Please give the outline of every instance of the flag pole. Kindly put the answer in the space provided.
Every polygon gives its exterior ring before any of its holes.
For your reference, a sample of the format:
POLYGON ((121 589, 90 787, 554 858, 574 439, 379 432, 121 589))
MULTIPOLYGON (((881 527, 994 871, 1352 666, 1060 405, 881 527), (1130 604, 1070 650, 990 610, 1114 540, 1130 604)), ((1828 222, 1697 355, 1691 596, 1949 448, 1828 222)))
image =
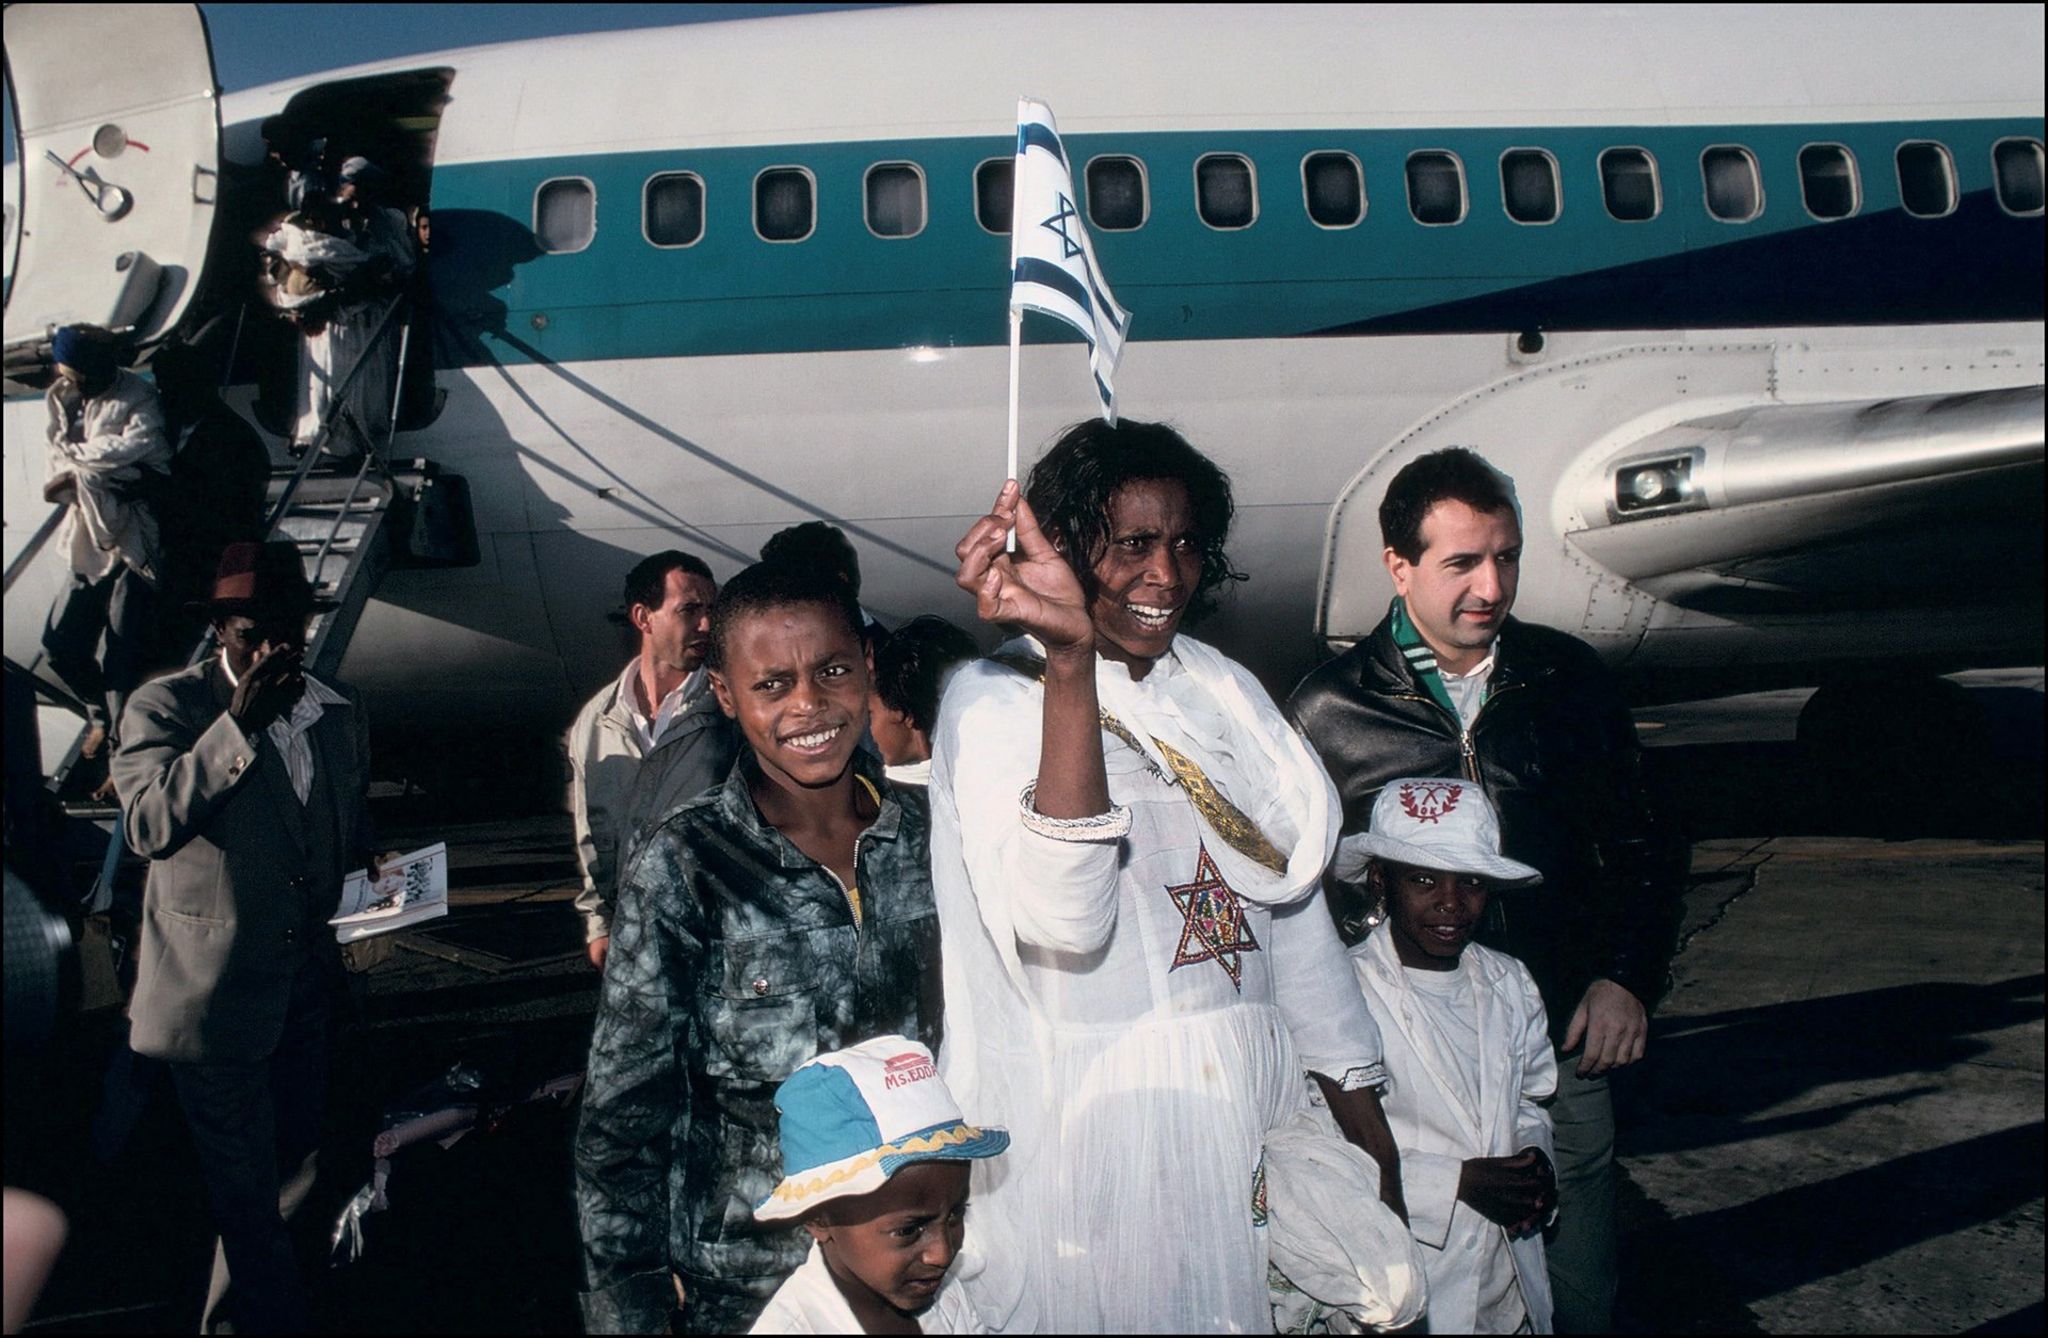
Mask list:
MULTIPOLYGON (((1019 255, 1019 239, 1024 203, 1023 191, 1018 188, 1024 172, 1023 158, 1024 148, 1022 128, 1027 101, 1021 94, 1017 106, 1018 137, 1016 153, 1013 163, 1010 239, 1011 299, 1009 306, 1009 370, 1006 481, 1017 480, 1019 470, 1020 368, 1021 335, 1023 311, 1015 302, 1015 279, 1019 255)), ((1014 554, 1018 549, 1014 525, 1007 534, 1005 552, 1014 554)))
MULTIPOLYGON (((1008 423, 1006 466, 1006 480, 1017 480, 1019 476, 1020 359, 1022 310, 1013 306, 1010 311, 1008 423)), ((1006 552, 1014 553, 1016 549, 1016 535, 1013 527, 1006 538, 1006 552)))

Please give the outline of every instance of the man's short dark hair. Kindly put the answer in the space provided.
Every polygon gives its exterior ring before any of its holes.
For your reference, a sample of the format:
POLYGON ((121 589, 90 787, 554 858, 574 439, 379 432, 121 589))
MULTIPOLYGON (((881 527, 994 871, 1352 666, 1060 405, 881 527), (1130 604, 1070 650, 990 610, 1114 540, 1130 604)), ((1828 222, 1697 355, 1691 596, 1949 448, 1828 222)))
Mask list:
POLYGON ((861 575, 857 552, 842 530, 824 521, 811 521, 787 528, 770 537, 760 551, 761 560, 799 566, 813 565, 837 574, 849 587, 857 602, 860 593, 861 575))
POLYGON ((665 597, 666 576, 675 569, 715 582, 711 569, 702 559, 680 550, 666 550, 643 559, 628 572, 624 585, 624 600, 627 611, 637 604, 654 609, 660 608, 665 597))
POLYGON ((1188 607, 1191 620, 1214 609, 1213 591, 1225 583, 1247 579, 1230 564, 1225 547, 1235 510, 1229 476, 1167 424, 1124 420, 1113 427, 1099 419, 1089 419, 1067 428, 1031 470, 1024 491, 1043 531, 1062 551, 1091 602, 1097 592, 1093 569, 1110 541, 1111 499, 1127 484, 1155 480, 1178 481, 1185 486, 1202 553, 1201 577, 1188 607))
POLYGON ((875 651, 874 690, 886 706, 907 716, 915 728, 929 736, 935 725, 942 682, 950 668, 979 656, 978 645, 967 632, 937 615, 917 616, 887 635, 875 651))
POLYGON ((712 669, 723 672, 726 662, 727 642, 732 626, 745 617, 770 609, 801 605, 821 606, 840 618, 857 643, 862 641, 862 619, 857 601, 836 573, 810 565, 793 565, 777 562, 760 562, 743 570, 722 587, 711 611, 709 633, 711 645, 706 664, 712 669))
POLYGON ((1384 545, 1409 563, 1420 560, 1423 550, 1421 527, 1430 510, 1443 500, 1456 500, 1485 515, 1505 510, 1516 514, 1516 498, 1511 480, 1474 451, 1463 447, 1451 447, 1421 456, 1402 468, 1389 484, 1378 512, 1384 545))

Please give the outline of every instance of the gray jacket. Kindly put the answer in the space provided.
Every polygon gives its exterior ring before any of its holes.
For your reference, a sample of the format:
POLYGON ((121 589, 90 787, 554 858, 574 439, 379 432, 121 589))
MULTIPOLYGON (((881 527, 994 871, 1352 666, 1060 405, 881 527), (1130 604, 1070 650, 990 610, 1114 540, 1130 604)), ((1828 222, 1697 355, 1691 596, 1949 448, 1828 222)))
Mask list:
POLYGON ((249 1062, 268 1057, 279 1041, 295 975, 338 952, 327 920, 337 908, 343 876, 373 848, 366 803, 369 760, 367 721, 356 694, 336 684, 349 703, 328 706, 309 732, 315 767, 308 802, 297 800, 285 764, 267 733, 246 734, 226 712, 233 691, 216 656, 199 665, 143 685, 129 699, 111 766, 130 847, 150 861, 145 891, 138 979, 131 1004, 132 1046, 138 1054, 178 1062, 249 1062))
POLYGON ((613 679, 583 706, 570 729, 567 742, 571 773, 571 801, 578 865, 584 884, 574 903, 585 921, 586 943, 609 937, 614 916, 618 871, 642 831, 673 808, 723 779, 736 753, 736 735, 707 687, 666 728, 651 757, 645 756, 629 704, 621 699, 620 679, 613 679))

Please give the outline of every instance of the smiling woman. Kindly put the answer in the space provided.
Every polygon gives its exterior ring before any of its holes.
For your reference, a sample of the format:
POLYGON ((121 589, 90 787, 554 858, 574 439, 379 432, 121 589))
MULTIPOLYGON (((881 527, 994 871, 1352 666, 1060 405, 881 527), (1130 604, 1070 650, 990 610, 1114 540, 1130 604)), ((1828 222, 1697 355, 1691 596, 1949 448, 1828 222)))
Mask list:
MULTIPOLYGON (((1397 1157, 1378 1104, 1379 1036, 1314 892, 1335 837, 1337 813, 1329 780, 1247 670, 1178 631, 1211 590, 1237 576, 1224 552, 1233 507, 1227 476, 1170 427, 1131 422, 1070 428, 1032 471, 1026 501, 1012 482, 957 546, 959 585, 975 594, 981 617, 1028 633, 959 672, 940 706, 932 777, 934 880, 944 938, 948 1080, 966 1107, 1010 1127, 1019 1144, 1043 1150, 977 1188, 977 1250, 989 1264, 963 1284, 993 1331, 1269 1331, 1268 1232, 1259 1189, 1268 1137, 1297 1116, 1308 1070, 1340 1128, 1379 1162, 1360 1156, 1342 1192, 1359 1205, 1351 1229, 1367 1227, 1378 1195, 1399 1204, 1397 1157)), ((1373 1325, 1414 1319, 1421 1299, 1392 1284, 1373 1325)))

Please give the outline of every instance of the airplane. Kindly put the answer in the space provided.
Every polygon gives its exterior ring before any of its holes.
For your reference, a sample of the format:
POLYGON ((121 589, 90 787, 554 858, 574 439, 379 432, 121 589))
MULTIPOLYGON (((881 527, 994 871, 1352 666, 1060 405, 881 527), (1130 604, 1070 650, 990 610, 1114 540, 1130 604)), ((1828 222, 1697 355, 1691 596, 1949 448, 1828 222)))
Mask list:
MULTIPOLYGON (((682 546, 728 577, 782 526, 818 517, 845 527, 863 556, 863 603, 886 622, 931 610, 972 626, 971 602, 952 583, 954 543, 999 487, 1005 418, 1011 108, 1021 92, 1057 110, 1103 269, 1135 319, 1116 387, 1126 417, 1171 419, 1233 476, 1239 508, 1231 556, 1251 577, 1196 634, 1243 660, 1280 696, 1322 656, 1371 631, 1391 598, 1374 511, 1387 478, 1423 451, 1475 447, 1516 480, 1527 536, 1518 614, 1589 640, 1643 700, 1800 682, 1852 693, 1860 682, 2043 660, 2043 20, 2040 6, 935 6, 841 12, 515 42, 382 62, 219 97, 198 7, 11 5, 5 34, 19 139, 7 206, 9 364, 69 320, 232 347, 229 398, 284 445, 261 385, 292 372, 253 304, 252 224, 281 209, 265 131, 371 155, 430 218, 431 356, 411 359, 394 457, 427 457, 470 488, 476 563, 388 573, 350 643, 344 670, 389 738, 554 733, 626 654, 605 617, 637 556, 682 546)), ((10 381, 5 434, 8 658, 30 662, 56 564, 23 553, 42 521, 42 405, 10 381)), ((1023 441, 1041 443, 1097 406, 1073 336, 1034 316, 1023 355, 1023 441)))

